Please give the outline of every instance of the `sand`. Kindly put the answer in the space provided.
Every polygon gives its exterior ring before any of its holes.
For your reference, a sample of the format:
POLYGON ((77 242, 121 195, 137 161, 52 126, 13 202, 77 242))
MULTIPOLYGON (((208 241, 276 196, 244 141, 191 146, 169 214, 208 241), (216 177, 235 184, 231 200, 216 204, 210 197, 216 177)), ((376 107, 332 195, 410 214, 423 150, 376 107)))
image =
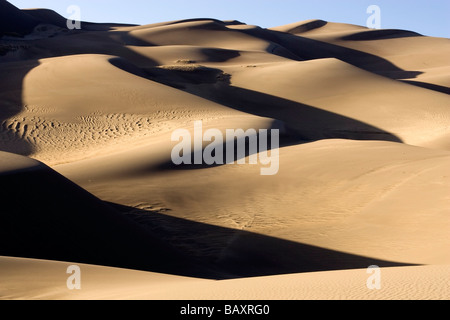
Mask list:
POLYGON ((3 200, 0 216, 0 299, 401 299, 449 299, 450 228, 450 103, 449 94, 450 76, 448 39, 425 37, 409 30, 371 30, 360 26, 312 20, 266 29, 236 21, 197 19, 157 23, 142 26, 83 23, 81 30, 65 30, 63 17, 47 9, 20 10, 0 0, 2 16, 0 27, 0 179, 3 200), (216 129, 224 135, 227 129, 280 129, 279 170, 272 176, 260 175, 264 164, 245 164, 176 166, 171 162, 172 132, 184 128, 194 135, 194 122, 202 120, 204 130, 216 129), (80 292, 67 290, 65 269, 71 264, 79 264, 86 273, 80 292), (372 265, 382 267, 382 290, 368 290, 366 269, 372 265))
POLYGON ((80 290, 69 290, 66 284, 68 276, 67 269, 72 263, 4 257, 0 257, 0 265, 2 269, 0 293, 1 299, 16 300, 187 300, 239 300, 243 298, 256 301, 265 300, 388 300, 440 300, 448 298, 448 275, 450 267, 442 265, 410 267, 381 268, 381 289, 368 290, 367 285, 368 274, 366 269, 332 271, 295 274, 217 281, 130 270, 79 264, 82 284, 80 290), (28 285, 27 291, 21 289, 25 281, 28 285))

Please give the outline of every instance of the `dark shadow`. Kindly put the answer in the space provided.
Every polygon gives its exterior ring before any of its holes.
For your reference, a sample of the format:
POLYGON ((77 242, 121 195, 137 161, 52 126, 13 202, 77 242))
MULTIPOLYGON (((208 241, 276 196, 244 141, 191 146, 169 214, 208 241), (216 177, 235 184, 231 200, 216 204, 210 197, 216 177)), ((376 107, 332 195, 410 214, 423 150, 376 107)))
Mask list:
POLYGON ((342 40, 357 41, 369 41, 374 40, 393 39, 411 37, 424 37, 421 34, 414 32, 404 30, 390 29, 385 29, 383 30, 372 30, 355 33, 351 35, 340 38, 342 40))
MULTIPOLYGON (((126 59, 117 57, 109 60, 114 66, 134 75, 151 80, 180 89, 184 89, 187 87, 183 84, 202 84, 207 83, 214 84, 220 79, 225 80, 229 75, 224 74, 222 70, 211 68, 196 64, 196 61, 188 60, 184 60, 174 61, 174 65, 163 67, 159 66, 139 67, 135 65, 126 59)), ((231 59, 239 57, 240 53, 234 50, 219 49, 213 48, 202 48, 201 51, 207 58, 208 62, 225 62, 231 59)))
MULTIPOLYGON (((237 20, 224 20, 224 21, 212 18, 192 18, 190 19, 185 19, 166 22, 154 24, 156 26, 165 26, 181 24, 195 22, 203 22, 210 25, 218 30, 226 30, 226 29, 222 27, 227 26, 245 25, 247 24, 237 20)), ((152 24, 148 26, 152 28, 152 24)))
POLYGON ((113 57, 115 58, 110 58, 109 61, 113 66, 126 72, 142 78, 147 78, 147 73, 143 70, 139 68, 128 60, 120 57, 113 57))
POLYGON ((39 23, 39 21, 11 4, 5 0, 0 0, 0 38, 3 36, 9 36, 16 37, 20 38, 33 31, 33 30, 39 23))
MULTIPOLYGON (((136 64, 143 67, 158 66, 157 62, 126 47, 131 46, 152 47, 153 43, 136 38, 126 31, 111 31, 115 27, 127 25, 101 24, 81 22, 82 29, 78 30, 69 30, 66 28, 61 28, 50 35, 45 29, 41 35, 40 28, 36 28, 33 38, 27 39, 12 38, 4 39, 0 39, 0 47, 8 46, 23 47, 18 56, 18 61, 29 60, 33 60, 82 54, 100 54, 116 56, 132 61, 136 64)), ((3 62, 8 62, 15 61, 13 57, 3 57, 3 62)))
POLYGON ((250 34, 254 33, 264 39, 277 43, 285 48, 301 59, 306 60, 329 58, 335 58, 360 68, 371 72, 389 77, 388 73, 393 73, 397 76, 392 79, 406 79, 415 78, 423 72, 403 70, 387 60, 375 55, 357 50, 344 47, 288 33, 271 30, 264 30, 265 32, 258 30, 241 30, 250 34))
MULTIPOLYGON (((199 18, 171 22, 167 24, 179 24, 197 21, 204 21, 205 25, 198 27, 204 29, 222 31, 239 32, 265 40, 271 43, 267 51, 274 54, 295 60, 305 60, 327 58, 336 58, 363 69, 395 79, 413 79, 421 72, 415 71, 403 70, 383 58, 360 51, 288 33, 255 27, 257 28, 240 30, 236 29, 230 30, 227 26, 242 23, 235 21, 224 22, 216 19, 203 19, 199 18)), ((141 40, 132 36, 127 32, 111 32, 105 37, 105 31, 111 30, 116 26, 125 26, 118 24, 99 24, 82 22, 82 30, 76 30, 55 37, 59 45, 59 52, 50 52, 45 50, 47 39, 42 39, 39 43, 39 50, 29 52, 29 59, 38 59, 58 56, 87 53, 92 54, 109 54, 132 60, 140 67, 157 66, 157 63, 124 47, 128 45, 139 46, 153 46, 150 42, 141 40), (75 40, 78 35, 89 32, 89 39, 84 38, 80 40, 81 45, 77 45, 75 40)), ((34 21, 48 19, 58 25, 62 25, 64 18, 49 10, 34 10, 27 14, 19 10, 21 14, 26 15, 34 21)), ((388 37, 403 34, 415 35, 417 34, 393 30, 373 30, 350 36, 356 39, 364 39, 376 36, 388 37)), ((300 27, 306 30, 317 28, 327 24, 324 20, 316 20, 300 27)))
POLYGON ((286 125, 290 132, 295 133, 299 140, 306 141, 315 141, 325 139, 379 140, 398 142, 403 142, 396 136, 383 130, 357 120, 340 115, 332 112, 319 109, 309 105, 266 94, 259 92, 237 87, 229 86, 221 91, 216 92, 213 100, 218 101, 232 108, 254 115, 271 118, 283 121, 286 125))
POLYGON ((287 33, 295 34, 298 33, 302 33, 316 29, 326 26, 328 23, 327 21, 321 20, 318 19, 293 28, 287 31, 287 33))
POLYGON ((102 23, 84 22, 85 21, 81 22, 81 28, 82 30, 91 31, 110 31, 116 29, 114 28, 123 27, 135 27, 140 25, 131 24, 111 23, 102 23))
POLYGON ((206 264, 214 266, 215 271, 221 274, 228 274, 230 278, 265 276, 296 273, 337 270, 366 268, 374 264, 383 267, 406 266, 410 264, 388 261, 345 253, 263 235, 241 230, 225 228, 173 217, 164 213, 147 211, 125 206, 110 203, 111 206, 145 227, 148 231, 153 236, 206 264))
POLYGON ((446 94, 450 94, 450 88, 445 86, 442 86, 434 84, 423 82, 412 80, 401 80, 402 82, 413 85, 419 87, 435 91, 446 94))
POLYGON ((25 52, 31 59, 39 59, 84 54, 100 54, 116 56, 132 61, 137 65, 143 67, 158 66, 157 62, 130 49, 126 46, 133 46, 150 47, 154 44, 142 40, 132 36, 127 31, 91 31, 82 29, 66 33, 62 33, 51 38, 40 39, 39 42, 30 41, 31 45, 36 45, 36 49, 25 52), (45 48, 53 48, 50 50, 45 48))
POLYGON ((167 22, 160 24, 155 24, 158 25, 164 25, 164 26, 180 24, 184 23, 197 22, 211 22, 224 25, 226 26, 235 25, 245 25, 245 23, 236 20, 232 20, 224 21, 212 18, 192 18, 190 19, 185 19, 167 22))
POLYGON ((225 279, 294 273, 362 268, 372 265, 383 267, 403 266, 411 264, 388 261, 330 250, 241 230, 235 230, 177 218, 167 215, 168 211, 147 211, 111 203, 104 202, 45 166, 2 174, 0 181, 2 192, 2 209, 0 213, 0 256, 6 256, 41 259, 107 266, 210 279, 225 279))
MULTIPOLYGON (((214 142, 210 145, 222 151, 223 155, 221 158, 223 161, 219 163, 208 164, 204 162, 203 156, 204 148, 200 150, 193 150, 189 155, 190 163, 187 164, 175 165, 172 160, 162 163, 156 167, 151 167, 147 168, 148 171, 157 170, 157 171, 172 170, 196 170, 222 166, 227 164, 230 159, 232 159, 231 163, 236 163, 237 161, 258 153, 268 151, 268 157, 270 157, 270 152, 274 148, 271 144, 272 138, 271 129, 279 130, 279 137, 278 148, 286 147, 308 142, 300 140, 296 132, 288 129, 282 121, 275 120, 270 128, 267 128, 267 135, 261 135, 259 130, 255 130, 255 135, 250 134, 246 136, 226 140, 226 133, 223 133, 223 143, 218 143, 214 142), (267 139, 266 149, 261 149, 259 143, 260 139, 267 139), (258 144, 254 150, 249 147, 251 138, 258 144), (202 159, 202 163, 198 164, 194 163, 197 156, 202 159), (233 146, 231 155, 228 154, 229 148, 228 144, 232 144, 233 146)), ((215 152, 211 155, 215 156, 215 152)), ((246 161, 247 165, 250 161, 246 161)), ((141 170, 138 174, 142 174, 141 170)))
POLYGON ((56 12, 52 10, 48 9, 22 9, 21 11, 27 14, 35 19, 39 21, 39 23, 47 24, 51 24, 57 26, 61 28, 67 28, 67 19, 62 16, 56 12))
POLYGON ((173 21, 164 23, 165 27, 167 25, 173 25, 186 23, 195 22, 208 22, 217 24, 222 25, 226 25, 226 23, 220 20, 212 18, 189 18, 191 19, 187 19, 177 20, 173 21))
POLYGON ((0 151, 4 151, 8 152, 17 153, 24 155, 30 155, 34 148, 26 138, 27 132, 27 124, 21 118, 15 119, 10 119, 23 111, 25 107, 22 100, 23 80, 29 72, 41 63, 34 60, 24 61, 25 62, 4 64, 0 63, 0 78, 9 80, 3 82, 3 86, 0 91, 0 151))
POLYGON ((211 68, 199 65, 191 64, 186 65, 172 66, 168 68, 164 68, 158 67, 145 69, 147 75, 147 79, 157 82, 179 89, 186 89, 188 85, 211 84, 215 84, 221 77, 227 81, 225 78, 230 76, 224 74, 223 71, 215 68, 211 68))
POLYGON ((166 242, 155 237, 141 226, 117 211, 112 207, 42 164, 41 168, 3 173, 0 178, 0 187, 2 191, 2 209, 0 213, 0 256, 8 256, 73 262, 149 271, 194 277, 217 278, 224 277, 206 263, 201 263, 166 242))
POLYGON ((197 77, 194 83, 192 78, 188 81, 176 73, 179 71, 159 69, 157 74, 149 72, 149 79, 177 88, 240 111, 250 114, 279 120, 286 124, 285 128, 289 133, 289 140, 293 137, 298 141, 308 142, 326 139, 379 140, 398 142, 403 142, 397 136, 368 124, 328 111, 322 110, 299 102, 293 101, 259 92, 232 86, 230 80, 230 76, 217 69, 207 68, 211 76, 205 80, 204 75, 200 76, 193 74, 189 77, 197 77))
MULTIPOLYGON (((146 68, 146 78, 153 81, 176 88, 231 108, 253 115, 274 119, 274 125, 271 129, 280 129, 279 147, 283 147, 312 142, 325 139, 369 140, 386 141, 402 143, 400 138, 391 133, 357 120, 301 103, 255 91, 231 86, 231 76, 219 69, 200 66, 187 65, 187 69, 183 66, 168 69, 158 68, 146 68)), ((203 153, 204 149, 192 151, 188 158, 191 159, 190 164, 175 165, 171 160, 161 164, 155 169, 162 170, 180 170, 203 169, 224 165, 227 161, 217 164, 194 164, 196 154, 203 153)), ((253 154, 248 147, 249 138, 245 137, 245 153, 238 157, 237 147, 239 139, 234 139, 234 161, 247 157, 253 154)), ((227 159, 227 140, 223 132, 224 143, 214 144, 223 151, 223 159, 227 159)), ((123 69, 136 74, 137 72, 123 66, 117 65, 123 69)), ((154 171, 154 167, 148 169, 154 171)), ((259 142, 259 131, 257 135, 259 142)))
POLYGON ((201 49, 201 51, 204 55, 208 56, 208 61, 211 62, 227 62, 227 61, 238 57, 241 55, 239 51, 226 49, 214 48, 205 48, 201 49))
MULTIPOLYGON (((49 9, 22 9, 21 11, 27 14, 35 19, 40 23, 45 24, 51 24, 57 26, 61 28, 67 28, 67 19, 61 15, 54 11, 49 9)), ((90 22, 80 21, 81 27, 82 30, 95 31, 108 31, 113 29, 116 27, 127 27, 138 26, 133 24, 127 24, 105 23, 94 23, 90 22)))

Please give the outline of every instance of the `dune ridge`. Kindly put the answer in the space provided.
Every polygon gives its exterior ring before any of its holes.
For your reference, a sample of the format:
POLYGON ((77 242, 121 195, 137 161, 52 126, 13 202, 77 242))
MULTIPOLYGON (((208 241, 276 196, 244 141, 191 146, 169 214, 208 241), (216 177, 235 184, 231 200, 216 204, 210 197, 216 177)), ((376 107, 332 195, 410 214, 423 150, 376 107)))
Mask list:
POLYGON ((238 300, 244 297, 255 301, 266 300, 420 300, 442 300, 448 298, 448 286, 445 282, 450 266, 429 266, 386 268, 381 269, 382 275, 382 285, 380 290, 368 290, 366 286, 367 274, 365 269, 307 273, 222 281, 221 282, 169 275, 87 265, 81 265, 83 286, 80 291, 69 291, 66 287, 66 270, 71 263, 40 260, 34 260, 5 257, 0 257, 0 265, 3 271, 1 277, 3 285, 0 289, 1 299, 18 300, 27 299, 36 300, 150 300, 238 300), (24 280, 31 284, 26 292, 17 289, 24 280))

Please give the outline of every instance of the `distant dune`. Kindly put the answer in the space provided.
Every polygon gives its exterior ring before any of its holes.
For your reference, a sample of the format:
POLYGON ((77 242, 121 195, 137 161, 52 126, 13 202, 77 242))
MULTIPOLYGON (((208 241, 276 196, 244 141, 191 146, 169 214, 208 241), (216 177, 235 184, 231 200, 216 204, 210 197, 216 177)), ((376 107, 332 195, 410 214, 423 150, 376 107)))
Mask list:
MULTIPOLYGON (((370 30, 364 27, 314 19, 267 29, 237 21, 200 18, 141 25, 82 23, 81 30, 67 30, 65 18, 48 9, 21 10, 0 0, 0 184, 3 198, 0 214, 0 299, 378 299, 450 299, 450 288, 445 278, 449 268, 450 188, 450 45, 448 39, 428 37, 407 30, 370 30), (273 177, 260 175, 263 164, 174 165, 171 158, 173 131, 184 128, 194 136, 194 121, 202 120, 204 130, 213 129, 225 135, 227 129, 280 129, 279 169, 273 177), (89 275, 81 293, 67 292, 65 269, 68 263, 80 265, 89 275), (372 291, 366 288, 367 266, 382 266, 384 290, 372 291), (38 274, 41 280, 28 287, 29 274, 38 274)), ((191 150, 193 158, 205 145, 191 150)))
POLYGON ((15 7, 5 0, 0 0, 0 35, 9 35, 22 36, 31 32, 39 23, 39 21, 26 13, 15 7))
POLYGON ((66 28, 67 26, 67 19, 55 12, 55 11, 47 9, 24 9, 26 10, 21 10, 37 20, 41 23, 54 25, 62 28, 66 28))

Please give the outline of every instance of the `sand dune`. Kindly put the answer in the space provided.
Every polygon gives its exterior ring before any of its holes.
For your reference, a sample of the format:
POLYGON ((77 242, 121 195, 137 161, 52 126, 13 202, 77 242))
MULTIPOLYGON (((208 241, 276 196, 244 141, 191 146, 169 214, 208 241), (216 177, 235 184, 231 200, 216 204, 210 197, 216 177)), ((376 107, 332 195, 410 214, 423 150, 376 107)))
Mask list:
POLYGON ((401 79, 418 86, 436 90, 448 94, 449 80, 448 59, 446 58, 450 52, 450 46, 447 39, 440 38, 426 37, 414 32, 403 30, 372 30, 362 27, 314 20, 273 28, 272 30, 292 33, 304 39, 316 40, 332 45, 323 47, 336 53, 337 46, 351 49, 351 51, 345 51, 348 57, 341 57, 344 61, 352 63, 349 59, 351 55, 360 55, 364 52, 382 59, 366 59, 370 62, 373 60, 376 64, 375 68, 369 66, 371 71, 395 79, 401 79))
MULTIPOLYGON (((442 281, 450 265, 449 244, 450 132, 448 39, 433 38, 402 30, 371 30, 360 26, 312 20, 266 29, 232 20, 189 19, 138 26, 131 25, 82 23, 82 30, 65 30, 65 18, 47 9, 20 10, 2 0, 0 6, 0 179, 3 199, 0 217, 0 298, 5 299, 324 299, 449 299, 448 282, 442 281), (186 129, 194 136, 194 122, 201 119, 204 129, 216 129, 224 135, 228 129, 280 129, 279 170, 275 176, 261 176, 262 164, 248 164, 174 166, 170 154, 175 144, 170 138, 175 129, 186 129), (18 257, 82 263, 87 275, 85 292, 68 292, 65 286, 65 262, 22 259, 18 257), (386 278, 386 290, 372 291, 365 288, 366 267, 379 264, 386 278), (29 288, 24 288, 31 269, 42 277, 29 288), (115 269, 109 267, 129 268, 142 271, 115 269)), ((206 142, 192 154, 207 146, 206 142)))
MULTIPOLYGON (((171 240, 182 226, 186 231, 186 240, 180 245, 198 255, 225 262, 236 257, 248 259, 247 245, 251 241, 246 233, 221 230, 196 237, 191 245, 185 244, 192 240, 189 229, 196 230, 197 226, 186 223, 173 217, 220 227, 245 231, 318 247, 378 259, 417 264, 446 263, 450 262, 447 248, 449 220, 448 215, 449 161, 448 152, 431 150, 388 142, 361 142, 338 140, 327 140, 280 149, 280 172, 271 178, 258 175, 259 166, 222 166, 214 168, 158 173, 158 166, 152 165, 148 159, 151 146, 136 148, 128 153, 55 167, 61 172, 106 201, 117 202, 125 206, 122 210, 149 225, 154 233, 159 225, 169 228, 158 236, 171 240), (204 252, 201 244, 207 242, 217 250, 204 252), (210 184, 221 187, 217 189, 206 188, 210 184), (173 230, 169 226, 178 223, 180 227, 173 230), (103 163, 103 168, 95 172, 89 168, 99 168, 103 163)), ((284 244, 271 245, 270 240, 265 247, 254 248, 254 261, 246 264, 259 265, 258 257, 265 261, 279 255, 277 262, 278 268, 301 268, 307 266, 311 255, 300 255, 301 248, 284 244), (290 260, 299 254, 295 263, 290 260)), ((323 255, 322 259, 329 260, 328 266, 333 266, 333 255, 328 258, 323 255)))
POLYGON ((39 162, 16 155, 2 152, 0 169, 3 203, 0 218, 0 251, 7 255, 54 259, 63 261, 67 260, 150 270, 168 267, 182 261, 185 268, 181 273, 203 275, 202 268, 191 263, 189 259, 146 232, 139 225, 124 217, 108 205, 96 198, 39 162))
POLYGON ((306 138, 311 139, 336 137, 361 138, 369 138, 378 135, 382 135, 374 139, 399 140, 407 144, 421 145, 448 133, 448 96, 443 94, 401 83, 359 69, 335 59, 322 59, 303 62, 295 62, 263 66, 243 72, 236 72, 232 78, 233 86, 245 90, 242 94, 257 93, 269 97, 283 97, 275 101, 280 108, 287 105, 286 115, 280 110, 258 108, 264 115, 278 112, 281 117, 286 116, 284 120, 306 138), (326 92, 320 92, 316 89, 320 86, 326 86, 326 92), (296 112, 299 108, 308 109, 309 112, 296 112), (421 101, 427 101, 426 108, 421 101), (368 132, 366 137, 364 132, 368 132))
POLYGON ((42 24, 47 24, 57 26, 61 28, 67 28, 67 19, 62 16, 54 11, 53 10, 45 9, 25 9, 23 11, 37 20, 42 24))
POLYGON ((9 3, 5 0, 0 0, 0 36, 9 35, 22 36, 33 31, 34 28, 39 24, 38 20, 22 11, 9 3))
POLYGON ((128 270, 86 265, 80 265, 82 284, 82 290, 68 290, 66 286, 67 276, 66 271, 70 263, 0 257, 0 265, 2 269, 0 295, 4 299, 26 299, 41 300, 45 299, 72 300, 100 299, 119 300, 235 300, 243 297, 257 301, 263 300, 392 300, 449 299, 449 287, 445 280, 450 270, 448 266, 430 266, 385 268, 381 269, 382 281, 380 290, 369 290, 366 285, 368 275, 365 270, 351 270, 283 275, 239 280, 215 281, 128 270), (17 289, 25 281, 30 284, 26 292, 17 289))

